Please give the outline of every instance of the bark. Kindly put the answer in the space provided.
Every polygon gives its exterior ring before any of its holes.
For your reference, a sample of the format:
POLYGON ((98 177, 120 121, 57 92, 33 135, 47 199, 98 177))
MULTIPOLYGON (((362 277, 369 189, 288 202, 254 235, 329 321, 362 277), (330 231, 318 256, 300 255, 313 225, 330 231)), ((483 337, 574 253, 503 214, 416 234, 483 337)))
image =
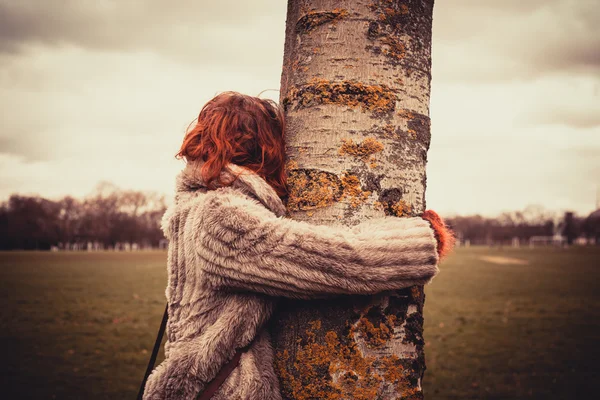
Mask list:
MULTIPOLYGON (((430 140, 429 102, 431 74, 431 37, 433 0, 346 0, 289 0, 280 101, 286 108, 287 128, 288 179, 291 190, 287 205, 292 218, 321 224, 353 226, 362 220, 385 215, 418 216, 425 210, 426 161, 430 140)), ((282 303, 272 325, 277 367, 284 399, 422 399, 421 382, 425 368, 422 313, 424 298, 422 286, 369 297, 343 297, 327 300, 282 303)))

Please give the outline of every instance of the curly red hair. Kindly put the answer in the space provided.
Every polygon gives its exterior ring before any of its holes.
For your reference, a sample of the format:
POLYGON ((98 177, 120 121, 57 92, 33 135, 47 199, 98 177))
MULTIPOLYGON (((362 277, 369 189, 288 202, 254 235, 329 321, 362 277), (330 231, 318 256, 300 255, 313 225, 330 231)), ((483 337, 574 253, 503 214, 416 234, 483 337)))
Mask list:
POLYGON ((228 185, 232 182, 222 182, 220 174, 228 162, 246 167, 264 178, 275 190, 281 198, 288 194, 285 170, 285 151, 284 132, 285 122, 283 109, 272 100, 245 95, 237 92, 227 91, 216 96, 205 104, 201 110, 194 126, 188 129, 177 157, 190 161, 201 159, 205 162, 202 167, 201 173, 209 188, 214 188, 214 180, 222 185, 228 185))

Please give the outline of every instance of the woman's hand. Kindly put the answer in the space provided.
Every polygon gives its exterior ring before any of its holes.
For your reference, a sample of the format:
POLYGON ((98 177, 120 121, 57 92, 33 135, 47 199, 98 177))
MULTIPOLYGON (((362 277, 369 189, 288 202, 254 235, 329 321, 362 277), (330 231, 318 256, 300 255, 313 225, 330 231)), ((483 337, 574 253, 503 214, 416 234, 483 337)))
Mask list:
POLYGON ((446 225, 440 216, 434 210, 427 210, 420 216, 430 223, 437 241, 437 249, 440 259, 447 256, 452 251, 455 244, 455 238, 454 234, 446 225))

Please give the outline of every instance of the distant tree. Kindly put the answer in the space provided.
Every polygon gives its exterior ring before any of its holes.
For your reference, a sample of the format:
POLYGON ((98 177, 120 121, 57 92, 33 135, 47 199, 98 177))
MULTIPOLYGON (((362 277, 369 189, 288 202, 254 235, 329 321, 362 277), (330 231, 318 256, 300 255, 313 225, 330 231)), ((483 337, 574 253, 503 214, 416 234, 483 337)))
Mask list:
POLYGON ((149 246, 158 246, 163 236, 160 226, 160 220, 166 208, 164 196, 155 193, 130 190, 123 191, 111 183, 101 182, 92 194, 81 200, 68 196, 56 201, 38 197, 14 195, 0 205, 0 249, 46 249, 60 245, 67 246, 74 243, 85 244, 89 242, 99 242, 106 246, 113 246, 119 242, 126 242, 149 246))
POLYGON ((575 219, 574 221, 574 216, 573 212, 566 212, 564 218, 564 223, 563 234, 566 238, 568 245, 572 245, 577 235, 577 225, 575 219))
POLYGON ((586 218, 582 222, 582 233, 589 239, 594 239, 596 244, 600 245, 600 209, 591 214, 586 218))
POLYGON ((6 250, 11 248, 9 243, 10 237, 9 215, 8 206, 6 202, 2 202, 0 205, 0 250, 6 250))
POLYGON ((65 244, 75 242, 80 236, 83 213, 84 212, 82 203, 78 200, 70 196, 67 196, 58 201, 59 211, 58 215, 59 235, 59 242, 65 244))
POLYGON ((83 214, 81 224, 80 238, 84 241, 92 241, 97 240, 106 245, 110 245, 114 246, 118 240, 116 237, 120 234, 115 229, 115 221, 118 217, 118 197, 115 192, 106 191, 104 188, 84 200, 83 207, 83 214))
POLYGON ((555 213, 545 210, 539 206, 531 206, 522 211, 506 212, 501 214, 497 217, 483 217, 479 215, 467 216, 458 216, 448 219, 448 223, 463 240, 468 240, 473 244, 488 244, 496 242, 502 242, 509 243, 515 236, 521 240, 527 240, 533 236, 551 236, 554 231, 554 223, 555 213))
POLYGON ((5 225, 3 229, 5 242, 2 247, 18 249, 49 249, 52 245, 58 241, 60 228, 58 223, 59 205, 55 202, 38 197, 12 195, 4 207, 3 218, 5 225))

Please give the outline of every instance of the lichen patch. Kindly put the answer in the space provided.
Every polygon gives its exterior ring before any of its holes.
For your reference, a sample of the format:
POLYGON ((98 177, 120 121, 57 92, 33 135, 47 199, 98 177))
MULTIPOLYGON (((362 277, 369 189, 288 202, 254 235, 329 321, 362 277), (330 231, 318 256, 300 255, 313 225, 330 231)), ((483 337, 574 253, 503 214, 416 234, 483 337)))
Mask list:
MULTIPOLYGON (((310 400, 314 399, 331 400, 353 399, 360 400, 370 400, 378 398, 385 392, 392 391, 399 394, 399 399, 410 399, 422 392, 412 387, 410 368, 406 368, 398 357, 394 355, 380 357, 364 356, 361 352, 354 337, 358 329, 353 329, 347 322, 345 332, 341 337, 334 331, 322 332, 320 319, 309 322, 307 330, 298 341, 299 345, 294 357, 286 350, 277 353, 276 364, 282 383, 282 393, 285 398, 292 398, 296 400, 310 400), (291 363, 292 367, 289 372, 285 363, 291 363)), ((378 327, 369 327, 369 331, 377 331, 378 327)), ((382 334, 376 333, 377 337, 385 337, 387 333, 382 334)), ((385 332, 394 327, 386 327, 385 332)))
POLYGON ((350 155, 363 161, 373 168, 377 166, 374 155, 382 151, 384 147, 382 143, 371 137, 367 137, 362 142, 354 143, 352 139, 342 139, 342 146, 339 148, 338 155, 350 155))
POLYGON ((292 88, 283 100, 283 105, 287 107, 293 103, 299 108, 304 108, 316 105, 329 104, 333 104, 344 105, 353 108, 359 108, 365 111, 370 111, 376 114, 384 114, 393 112, 395 108, 396 96, 391 88, 386 85, 369 85, 353 80, 343 80, 335 81, 319 78, 313 78, 307 84, 292 88))
POLYGON ((305 210, 327 207, 342 197, 342 182, 335 174, 325 171, 314 169, 293 169, 289 171, 287 182, 289 190, 289 195, 287 205, 288 211, 305 210))
POLYGON ((357 176, 350 173, 346 171, 342 177, 341 180, 343 191, 343 193, 340 199, 347 199, 352 207, 355 208, 359 206, 365 202, 371 194, 371 191, 366 191, 362 190, 360 180, 357 176))
POLYGON ((396 315, 392 314, 387 314, 382 313, 380 307, 371 306, 359 319, 351 328, 351 332, 361 338, 369 348, 381 348, 392 338, 394 331, 394 326, 397 319, 396 315))
POLYGON ((411 215, 412 209, 411 205, 402 200, 399 201, 391 205, 392 214, 398 217, 409 216, 411 215))
POLYGON ((309 11, 296 22, 296 33, 307 33, 312 31, 317 28, 317 27, 327 23, 334 23, 348 16, 349 12, 345 9, 338 8, 330 11, 309 11))
POLYGON ((379 0, 369 5, 370 10, 376 14, 376 20, 370 22, 366 37, 378 44, 366 46, 375 54, 382 54, 389 58, 395 65, 405 58, 407 50, 405 45, 400 38, 402 27, 406 22, 409 9, 406 4, 401 4, 397 1, 387 0, 379 0))

